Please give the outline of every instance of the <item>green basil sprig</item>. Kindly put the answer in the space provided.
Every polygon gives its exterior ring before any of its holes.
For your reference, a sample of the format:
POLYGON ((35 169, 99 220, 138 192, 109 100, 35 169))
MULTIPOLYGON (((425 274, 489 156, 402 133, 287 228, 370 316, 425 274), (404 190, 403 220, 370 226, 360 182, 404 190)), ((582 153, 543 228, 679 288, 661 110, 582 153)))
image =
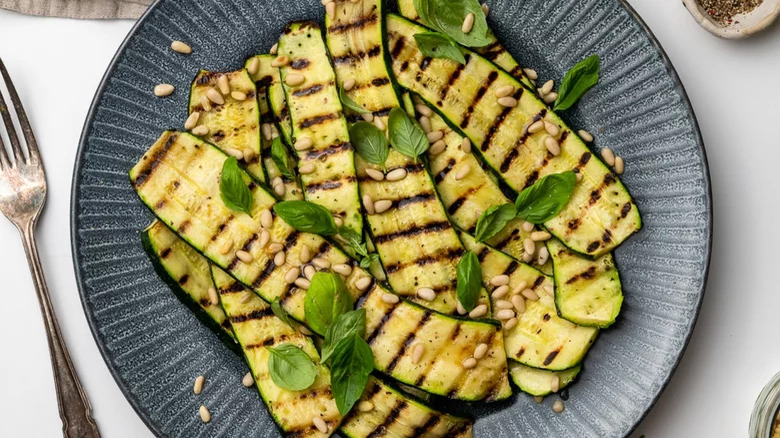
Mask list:
POLYGON ((517 210, 514 204, 505 204, 491 207, 482 214, 478 220, 475 232, 475 237, 478 242, 484 242, 498 234, 511 221, 517 216, 517 210))
POLYGON ((357 309, 359 310, 350 311, 338 316, 332 324, 327 329, 325 333, 325 338, 322 346, 321 361, 324 363, 328 362, 334 351, 339 341, 354 333, 358 334, 361 338, 365 338, 366 328, 366 313, 365 309, 357 309))
POLYGON ((415 34, 414 37, 418 47, 424 55, 433 58, 444 58, 453 60, 461 64, 466 64, 465 57, 458 46, 456 41, 444 34, 436 32, 425 32, 415 34))
POLYGON ((305 297, 304 310, 306 321, 311 329, 320 334, 325 334, 328 328, 338 316, 352 310, 353 303, 342 278, 338 274, 327 272, 318 272, 312 278, 305 297))
POLYGON ((283 176, 291 180, 295 180, 296 178, 294 170, 296 167, 294 159, 289 154, 288 150, 282 142, 280 137, 278 137, 272 142, 271 155, 273 161, 279 169, 283 176))
POLYGON ((268 347, 270 353, 268 363, 270 374, 273 381, 276 385, 282 388, 293 391, 300 391, 309 388, 314 382, 318 374, 318 371, 310 356, 297 346, 289 343, 285 343, 275 347, 268 347))
POLYGON ((469 47, 483 47, 495 41, 488 34, 489 30, 485 15, 478 0, 414 0, 414 6, 422 21, 430 27, 451 37, 460 44, 469 47), (475 19, 472 29, 468 34, 462 31, 464 20, 469 13, 474 13, 475 19))
POLYGON ((516 200, 515 205, 517 209, 517 217, 525 220, 534 224, 540 224, 553 218, 566 206, 573 192, 576 182, 576 175, 572 170, 561 173, 548 175, 522 191, 516 200))
POLYGON ((274 205, 274 210, 278 216, 282 218, 287 224, 299 231, 312 233, 327 236, 336 234, 336 225, 331 213, 325 208, 317 204, 311 202, 298 200, 280 202, 274 205))
POLYGON ((366 109, 358 104, 352 99, 348 96, 345 90, 341 87, 339 87, 339 96, 343 106, 357 113, 362 114, 370 112, 366 109))
POLYGON ((274 315, 285 323, 292 328, 295 329, 296 327, 292 320, 287 313, 282 307, 279 297, 276 297, 271 304, 271 308, 274 315))
POLYGON ((362 237, 356 232, 350 228, 346 227, 341 227, 337 230, 339 236, 345 241, 356 255, 360 257, 360 267, 367 270, 373 262, 378 259, 378 254, 374 253, 369 253, 367 246, 363 241, 362 237))
POLYGON ((373 124, 364 121, 353 124, 349 129, 350 141, 355 147, 359 155, 369 163, 380 165, 383 169, 389 153, 389 148, 387 139, 384 133, 373 124))
POLYGON ((598 83, 600 71, 600 61, 598 55, 594 54, 578 63, 567 72, 561 82, 558 92, 558 96, 553 108, 555 111, 568 109, 576 103, 587 91, 598 83))
POLYGON ((352 333, 340 340, 334 349, 331 358, 331 386, 338 410, 342 415, 346 415, 360 398, 366 386, 370 374, 374 368, 374 359, 372 350, 363 337, 358 333, 352 333))
POLYGON ((224 162, 220 179, 220 195, 225 205, 232 210, 243 212, 251 216, 251 210, 253 205, 254 199, 250 190, 243 178, 242 172, 235 157, 230 157, 224 162))
POLYGON ((422 154, 426 152, 430 145, 427 136, 418 122, 409 116, 403 109, 396 107, 391 110, 389 117, 389 131, 390 141, 393 147, 399 152, 416 160, 422 154))
POLYGON ((459 262, 457 269, 457 296, 460 303, 466 311, 471 311, 476 307, 479 297, 482 284, 482 272, 477 255, 470 251, 466 251, 459 262))

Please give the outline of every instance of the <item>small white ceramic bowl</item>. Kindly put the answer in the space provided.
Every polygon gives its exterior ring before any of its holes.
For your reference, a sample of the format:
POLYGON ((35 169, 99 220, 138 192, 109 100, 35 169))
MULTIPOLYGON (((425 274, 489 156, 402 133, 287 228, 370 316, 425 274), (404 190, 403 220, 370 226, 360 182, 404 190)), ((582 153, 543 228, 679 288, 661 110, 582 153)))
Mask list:
POLYGON ((730 39, 739 39, 749 37, 765 29, 771 25, 780 14, 780 0, 766 0, 758 7, 749 13, 737 15, 734 19, 734 24, 724 25, 712 19, 696 0, 682 0, 684 4, 699 24, 711 33, 719 37, 730 39))

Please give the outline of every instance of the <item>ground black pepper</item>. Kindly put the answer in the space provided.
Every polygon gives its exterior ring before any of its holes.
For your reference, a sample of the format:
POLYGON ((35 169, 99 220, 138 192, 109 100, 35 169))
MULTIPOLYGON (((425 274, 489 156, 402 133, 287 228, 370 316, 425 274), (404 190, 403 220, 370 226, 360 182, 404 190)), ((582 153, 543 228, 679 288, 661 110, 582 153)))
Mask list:
POLYGON ((713 20, 725 25, 732 24, 734 16, 750 12, 762 4, 764 0, 697 0, 702 7, 713 20))

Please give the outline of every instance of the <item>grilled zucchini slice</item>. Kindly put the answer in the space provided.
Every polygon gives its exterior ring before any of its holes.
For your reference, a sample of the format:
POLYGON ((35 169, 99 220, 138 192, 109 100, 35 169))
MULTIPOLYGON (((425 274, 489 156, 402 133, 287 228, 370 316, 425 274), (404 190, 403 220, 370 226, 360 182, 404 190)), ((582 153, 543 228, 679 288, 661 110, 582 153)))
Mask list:
POLYGON ((511 362, 509 366, 511 379, 519 389, 524 392, 534 396, 545 396, 553 393, 552 382, 554 377, 558 377, 558 390, 562 390, 574 381, 581 371, 581 365, 577 365, 569 369, 560 371, 553 371, 529 367, 516 362, 511 362))
POLYGON ((311 149, 298 151, 299 169, 313 166, 313 171, 301 175, 305 199, 320 204, 336 215, 341 217, 345 226, 362 236, 363 226, 354 161, 354 150, 349 141, 347 123, 343 113, 335 80, 335 75, 329 61, 326 48, 318 24, 311 22, 295 22, 287 25, 279 43, 279 55, 288 56, 290 64, 280 68, 287 103, 292 124, 292 145, 305 138, 313 143, 311 149), (295 77, 305 79, 300 85, 289 85, 295 77))
POLYGON ((617 177, 594 155, 574 132, 536 96, 514 78, 474 52, 465 51, 466 66, 447 59, 434 59, 425 63, 412 35, 426 29, 392 13, 387 18, 390 52, 392 56, 395 76, 400 85, 416 93, 435 107, 451 125, 459 127, 470 139, 475 149, 512 189, 520 191, 546 175, 574 169, 582 175, 567 206, 555 217, 544 224, 548 230, 574 251, 594 257, 604 255, 641 228, 641 220, 636 207, 628 192, 617 177), (561 153, 557 157, 550 154, 545 145, 546 133, 526 134, 526 126, 541 118, 559 127, 561 131, 555 140, 560 143, 561 153), (516 107, 504 107, 493 98, 495 89, 505 85, 515 86, 514 98, 519 102, 516 107))
POLYGON ((269 304, 245 288, 221 269, 214 267, 212 271, 214 283, 220 298, 221 305, 229 319, 233 332, 240 345, 253 376, 259 393, 274 420, 286 436, 305 437, 329 437, 339 426, 342 419, 331 391, 329 369, 322 364, 318 364, 318 375, 312 386, 302 391, 290 391, 276 385, 271 378, 268 366, 269 353, 267 348, 289 343, 297 346, 304 350, 317 365, 319 356, 312 340, 289 326, 274 315, 269 304), (312 421, 314 415, 319 415, 328 425, 331 432, 321 433, 312 421))
POLYGON ((208 127, 208 134, 204 136, 205 140, 214 144, 224 151, 234 150, 243 153, 250 149, 249 159, 240 160, 252 176, 262 182, 266 181, 261 159, 260 111, 256 97, 256 88, 254 82, 245 69, 232 72, 211 72, 203 70, 198 73, 191 87, 189 106, 190 114, 197 111, 200 115, 198 124, 208 127), (222 95, 218 84, 222 76, 227 77, 230 90, 242 93, 247 97, 243 100, 237 100, 229 93, 222 95), (207 94, 213 89, 222 96, 224 104, 219 105, 208 99, 207 94))
MULTIPOLYGON (((534 84, 525 74, 520 64, 516 61, 496 38, 491 30, 488 30, 488 36, 493 41, 484 47, 475 48, 475 51, 491 61, 529 87, 533 89, 534 84)), ((414 0, 398 0, 398 7, 400 14, 413 21, 422 22, 414 6, 414 0)))
MULTIPOLYGON (((464 252, 461 242, 448 220, 431 178, 424 165, 419 163, 391 148, 385 164, 388 172, 398 169, 405 169, 408 175, 400 181, 377 181, 368 176, 366 169, 381 170, 356 154, 356 168, 361 194, 375 200, 391 200, 393 206, 385 212, 366 215, 375 246, 387 274, 387 280, 395 292, 426 307, 448 314, 456 313, 457 306, 457 264, 464 252), (436 291, 436 298, 431 302, 417 297, 417 290, 423 286, 436 291)), ((390 110, 402 106, 393 86, 388 66, 385 61, 383 6, 382 0, 360 0, 354 3, 348 2, 340 3, 333 18, 326 16, 326 38, 340 88, 347 79, 356 83, 347 94, 357 104, 372 113, 373 118, 381 120, 380 126, 387 126, 390 110)))
POLYGON ((462 320, 431 311, 405 300, 395 303, 386 303, 381 297, 390 293, 338 249, 319 236, 295 231, 277 217, 270 228, 271 240, 283 244, 286 255, 284 264, 276 266, 266 247, 260 247, 260 212, 273 206, 275 199, 245 173, 244 178, 254 197, 252 215, 236 214, 226 208, 220 199, 218 175, 226 158, 218 149, 189 134, 166 131, 130 172, 131 181, 142 200, 161 220, 206 257, 267 301, 280 298, 282 305, 291 316, 299 321, 305 321, 303 307, 304 291, 286 282, 283 277, 290 268, 301 266, 300 250, 305 244, 318 256, 328 261, 331 265, 349 263, 353 265, 352 273, 345 281, 349 291, 359 305, 366 308, 368 339, 374 353, 376 369, 402 382, 432 393, 464 400, 502 399, 511 395, 500 327, 489 321, 462 320), (481 342, 489 346, 487 355, 472 369, 463 369, 462 364, 481 342), (423 357, 417 364, 412 364, 412 346, 416 338, 428 340, 423 357), (239 249, 249 252, 255 258, 252 263, 242 263, 232 252, 239 249), (226 243, 230 243, 231 253, 221 254, 226 243))
POLYGON ((553 239, 547 242, 547 247, 550 253, 554 268, 555 290, 555 303, 559 315, 565 319, 582 326, 605 328, 612 325, 620 312, 623 300, 622 288, 618 270, 610 253, 604 255, 594 260, 585 259, 571 251, 557 239, 553 239))
MULTIPOLYGON (((556 312, 553 296, 553 280, 542 273, 488 246, 479 243, 472 237, 463 233, 461 237, 466 247, 477 254, 482 268, 483 279, 486 283, 498 275, 509 275, 510 294, 501 299, 506 300, 525 289, 530 289, 540 298, 536 300, 527 299, 525 311, 517 316, 518 324, 504 334, 507 357, 528 366, 553 370, 564 370, 575 366, 580 363, 597 336, 598 330, 594 328, 581 327, 559 317, 556 312)), ((493 304, 495 308, 497 300, 493 297, 493 304)))

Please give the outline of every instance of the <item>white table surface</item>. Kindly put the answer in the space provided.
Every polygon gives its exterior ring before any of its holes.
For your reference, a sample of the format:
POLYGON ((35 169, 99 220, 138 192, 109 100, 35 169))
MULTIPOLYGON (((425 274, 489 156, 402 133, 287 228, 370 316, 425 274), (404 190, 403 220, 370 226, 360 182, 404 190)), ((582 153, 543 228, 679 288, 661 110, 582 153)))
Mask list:
MULTIPOLYGON (((776 134, 780 120, 780 24, 752 40, 737 42, 716 39, 699 27, 677 0, 630 0, 667 50, 690 95, 705 139, 713 182, 716 231, 709 284, 698 325, 683 361, 661 399, 634 435, 652 438, 745 436, 754 400, 764 384, 780 369, 780 351, 776 337, 780 330, 780 291, 777 280, 780 240, 775 224, 780 213, 777 175, 780 162, 780 140, 776 134)), ((92 402, 94 415, 105 438, 152 436, 120 392, 99 353, 83 314, 72 267, 69 225, 70 182, 79 135, 96 87, 115 51, 132 25, 131 21, 93 22, 31 17, 0 10, 0 55, 12 74, 34 126, 47 168, 49 187, 48 203, 38 231, 43 261, 59 319, 78 370, 92 402)), ((61 432, 44 330, 15 228, 0 219, 0 269, 3 304, 0 320, 0 437, 57 437, 61 432)))

